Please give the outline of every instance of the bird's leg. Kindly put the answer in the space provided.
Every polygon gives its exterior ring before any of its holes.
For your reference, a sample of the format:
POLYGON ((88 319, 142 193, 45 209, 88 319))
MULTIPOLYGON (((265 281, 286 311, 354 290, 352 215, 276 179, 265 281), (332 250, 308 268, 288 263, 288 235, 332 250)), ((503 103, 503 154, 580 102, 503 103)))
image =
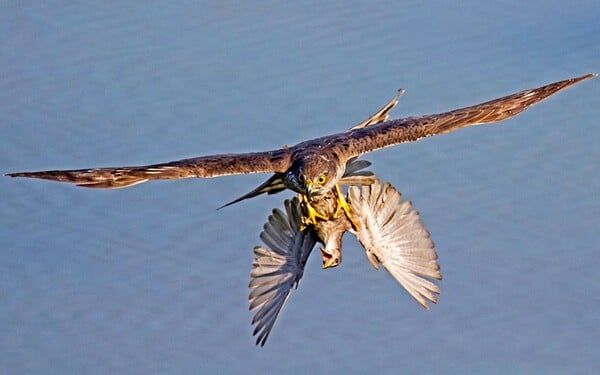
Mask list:
POLYGON ((354 230, 358 231, 359 227, 358 223, 354 220, 351 212, 351 208, 344 197, 339 184, 336 184, 334 189, 337 201, 337 205, 336 210, 332 217, 333 219, 337 218, 341 210, 343 210, 345 214, 350 221, 354 230))
POLYGON ((331 218, 320 213, 311 205, 307 196, 303 194, 299 194, 299 198, 301 202, 302 202, 306 209, 306 214, 303 219, 303 221, 300 227, 300 231, 304 230, 307 226, 311 225, 317 225, 317 219, 328 220, 331 218))

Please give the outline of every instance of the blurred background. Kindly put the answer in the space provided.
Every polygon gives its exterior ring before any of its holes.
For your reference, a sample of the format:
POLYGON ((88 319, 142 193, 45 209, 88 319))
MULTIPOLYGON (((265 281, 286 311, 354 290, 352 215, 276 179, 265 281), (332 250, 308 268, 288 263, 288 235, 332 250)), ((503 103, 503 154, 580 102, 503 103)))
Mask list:
MULTIPOLYGON (((426 312, 384 271, 374 271, 354 237, 345 238, 343 265, 323 272, 317 251, 309 262, 299 289, 292 294, 264 349, 254 347, 247 300, 252 251, 267 215, 293 193, 256 198, 216 212, 217 207, 251 190, 267 177, 262 175, 156 182, 114 191, 88 190, 51 182, 0 177, 0 373, 324 373, 328 372, 361 373, 589 373, 600 368, 600 287, 596 269, 600 264, 600 126, 600 80, 582 83, 501 124, 473 128, 369 154, 373 170, 412 201, 436 243, 444 278, 439 303, 426 312)), ((408 90, 392 113, 392 118, 440 112, 477 103, 544 84, 600 70, 600 6, 597 1, 501 1, 472 1, 306 2, 115 2, 81 5, 58 1, 1 3, 0 10, 0 172, 145 164, 215 153, 270 149, 343 130, 370 115, 402 88, 408 90)))

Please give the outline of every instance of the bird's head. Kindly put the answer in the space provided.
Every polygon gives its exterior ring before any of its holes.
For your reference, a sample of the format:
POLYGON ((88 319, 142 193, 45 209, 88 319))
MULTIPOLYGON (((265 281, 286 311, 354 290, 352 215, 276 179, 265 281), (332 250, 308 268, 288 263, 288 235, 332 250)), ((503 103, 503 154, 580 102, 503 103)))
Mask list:
POLYGON ((322 264, 323 269, 325 269, 338 266, 342 261, 342 238, 348 227, 349 221, 345 218, 338 218, 340 219, 321 222, 315 227, 316 233, 319 239, 325 246, 320 248, 323 263, 322 264))
POLYGON ((341 263, 342 259, 342 253, 340 248, 336 248, 330 249, 321 247, 320 249, 322 257, 322 268, 325 269, 335 267, 341 263))
POLYGON ((285 174, 284 181, 287 187, 297 192, 310 196, 319 195, 330 191, 336 184, 343 174, 343 169, 340 171, 339 165, 325 157, 319 155, 315 155, 310 157, 306 157, 298 160, 291 166, 285 174))

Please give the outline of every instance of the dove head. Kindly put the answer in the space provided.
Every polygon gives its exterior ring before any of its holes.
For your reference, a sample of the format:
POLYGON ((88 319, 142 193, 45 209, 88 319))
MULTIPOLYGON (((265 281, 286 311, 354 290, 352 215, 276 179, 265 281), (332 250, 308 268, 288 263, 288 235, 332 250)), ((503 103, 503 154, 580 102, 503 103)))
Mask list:
POLYGON ((332 221, 320 222, 316 229, 317 234, 325 246, 320 248, 323 262, 323 269, 325 269, 337 266, 342 262, 342 238, 347 228, 346 220, 334 220, 332 221))
POLYGON ((342 259, 342 253, 340 248, 329 249, 320 247, 323 263, 322 268, 325 269, 335 267, 341 263, 342 259))

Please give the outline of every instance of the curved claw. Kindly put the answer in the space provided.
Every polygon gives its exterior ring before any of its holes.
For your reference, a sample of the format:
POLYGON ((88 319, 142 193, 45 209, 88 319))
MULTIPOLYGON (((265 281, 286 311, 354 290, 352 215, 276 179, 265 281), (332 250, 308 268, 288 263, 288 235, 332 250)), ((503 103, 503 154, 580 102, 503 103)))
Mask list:
POLYGON ((321 219, 327 221, 331 218, 318 212, 310 203, 307 197, 303 194, 299 194, 299 199, 304 205, 306 209, 306 214, 303 218, 302 222, 299 229, 301 231, 305 229, 310 225, 317 225, 317 219, 321 219))
POLYGON ((345 214, 350 221, 354 230, 358 231, 360 229, 358 223, 353 219, 352 210, 348 203, 344 197, 339 185, 340 184, 335 184, 335 188, 337 203, 337 207, 335 212, 331 218, 337 218, 341 210, 343 210, 345 214))

